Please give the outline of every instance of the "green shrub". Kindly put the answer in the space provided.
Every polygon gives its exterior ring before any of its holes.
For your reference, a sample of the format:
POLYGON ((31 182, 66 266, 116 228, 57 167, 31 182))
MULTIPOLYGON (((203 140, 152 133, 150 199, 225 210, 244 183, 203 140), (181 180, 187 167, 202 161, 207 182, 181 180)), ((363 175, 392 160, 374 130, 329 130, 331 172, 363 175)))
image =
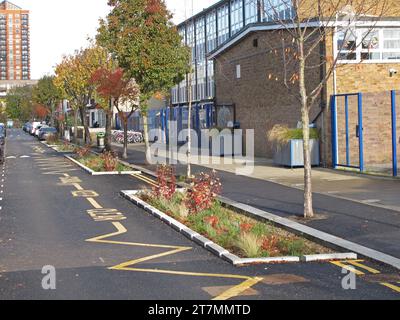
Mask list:
MULTIPOLYGON (((286 144, 288 141, 293 140, 302 140, 303 138, 303 130, 301 129, 288 128, 287 126, 280 125, 276 125, 267 133, 267 137, 269 142, 278 145, 286 144)), ((318 129, 312 128, 310 128, 310 139, 319 139, 319 133, 318 129)))

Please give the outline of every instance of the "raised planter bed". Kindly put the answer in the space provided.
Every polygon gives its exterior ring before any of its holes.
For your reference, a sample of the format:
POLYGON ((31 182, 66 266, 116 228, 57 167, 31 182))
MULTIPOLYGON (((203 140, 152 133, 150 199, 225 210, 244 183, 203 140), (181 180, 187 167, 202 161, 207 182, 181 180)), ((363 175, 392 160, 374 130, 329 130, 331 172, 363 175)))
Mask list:
MULTIPOLYGON (((304 167, 303 144, 303 140, 297 139, 292 139, 285 144, 278 147, 274 156, 274 163, 277 165, 293 168, 296 167, 304 167)), ((311 165, 314 166, 320 166, 320 160, 319 141, 315 139, 310 139, 311 165)))
POLYGON ((64 144, 48 144, 47 142, 43 141, 41 141, 41 143, 49 148, 50 148, 55 151, 59 153, 73 153, 74 147, 75 146, 67 144, 71 147, 70 148, 69 150, 64 150, 65 146, 64 144))
MULTIPOLYGON (((164 222, 193 241, 197 243, 219 257, 227 261, 236 266, 246 265, 251 264, 301 262, 353 259, 357 259, 356 253, 337 253, 332 250, 325 248, 324 252, 320 254, 310 253, 294 256, 279 256, 263 257, 247 258, 242 255, 237 254, 234 250, 224 248, 220 245, 204 236, 204 233, 198 232, 190 228, 190 227, 174 218, 170 215, 163 212, 142 199, 141 196, 143 190, 135 190, 131 191, 121 191, 122 196, 131 202, 164 222)), ((316 249, 322 247, 314 243, 316 249)), ((235 214, 240 214, 237 210, 235 214)), ((247 215, 252 215, 249 211, 247 215)), ((278 231, 282 233, 286 231, 278 231)))
POLYGON ((82 163, 76 159, 75 160, 72 156, 66 155, 63 156, 82 168, 84 170, 88 173, 94 176, 98 176, 115 175, 128 175, 141 174, 141 171, 126 170, 116 171, 96 171, 86 166, 82 163))

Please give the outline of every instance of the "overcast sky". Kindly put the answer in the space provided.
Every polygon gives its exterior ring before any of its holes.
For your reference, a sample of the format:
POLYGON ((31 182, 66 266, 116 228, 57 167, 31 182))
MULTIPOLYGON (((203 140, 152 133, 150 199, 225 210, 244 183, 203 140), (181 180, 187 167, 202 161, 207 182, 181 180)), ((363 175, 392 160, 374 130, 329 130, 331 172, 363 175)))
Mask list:
MULTIPOLYGON (((107 0, 12 0, 10 1, 23 8, 31 11, 31 64, 32 78, 37 79, 44 75, 52 72, 53 66, 60 61, 63 54, 73 53, 74 50, 86 45, 88 36, 93 37, 96 33, 99 18, 106 16, 109 11, 107 4, 107 0)), ((192 0, 166 0, 167 6, 175 16, 174 20, 177 24, 185 19, 185 2, 186 6, 187 15, 190 16, 192 11, 191 6, 192 0)), ((193 10, 196 13, 207 7, 211 4, 215 3, 219 0, 193 0, 194 6, 193 10)))

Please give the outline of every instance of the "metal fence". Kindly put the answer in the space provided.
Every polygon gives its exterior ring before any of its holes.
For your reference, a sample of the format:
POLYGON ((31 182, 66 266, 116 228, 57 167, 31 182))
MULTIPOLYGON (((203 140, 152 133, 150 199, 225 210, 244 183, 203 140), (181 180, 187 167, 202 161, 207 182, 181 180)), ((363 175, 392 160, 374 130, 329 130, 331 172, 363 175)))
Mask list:
POLYGON ((398 135, 400 122, 399 115, 397 111, 400 91, 393 90, 393 91, 370 93, 352 93, 335 95, 331 97, 332 137, 332 162, 334 168, 345 168, 359 171, 386 174, 390 174, 394 176, 398 176, 398 147, 399 139, 398 135))

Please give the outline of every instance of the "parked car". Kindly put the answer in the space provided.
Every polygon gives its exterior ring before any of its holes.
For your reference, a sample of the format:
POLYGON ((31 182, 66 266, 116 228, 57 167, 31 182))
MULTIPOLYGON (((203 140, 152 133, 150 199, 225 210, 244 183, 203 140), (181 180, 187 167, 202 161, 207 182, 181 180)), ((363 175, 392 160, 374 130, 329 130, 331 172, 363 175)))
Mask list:
POLYGON ((36 129, 34 133, 34 136, 37 137, 38 137, 40 129, 50 127, 44 124, 41 125, 39 125, 36 129))
POLYGON ((4 152, 6 133, 6 128, 3 124, 3 126, 0 126, 0 163, 2 163, 4 162, 5 152, 4 152))
POLYGON ((26 132, 27 133, 31 133, 31 132, 33 128, 32 123, 29 122, 26 127, 25 133, 26 132))
POLYGON ((53 127, 42 127, 39 131, 38 135, 38 139, 42 141, 42 140, 46 140, 51 137, 57 135, 57 129, 53 127))
POLYGON ((27 132, 29 124, 31 123, 27 122, 23 125, 23 128, 22 128, 24 132, 27 132))
POLYGON ((34 135, 37 127, 43 124, 40 123, 42 122, 33 122, 32 125, 32 129, 30 130, 30 134, 33 135, 34 135))

